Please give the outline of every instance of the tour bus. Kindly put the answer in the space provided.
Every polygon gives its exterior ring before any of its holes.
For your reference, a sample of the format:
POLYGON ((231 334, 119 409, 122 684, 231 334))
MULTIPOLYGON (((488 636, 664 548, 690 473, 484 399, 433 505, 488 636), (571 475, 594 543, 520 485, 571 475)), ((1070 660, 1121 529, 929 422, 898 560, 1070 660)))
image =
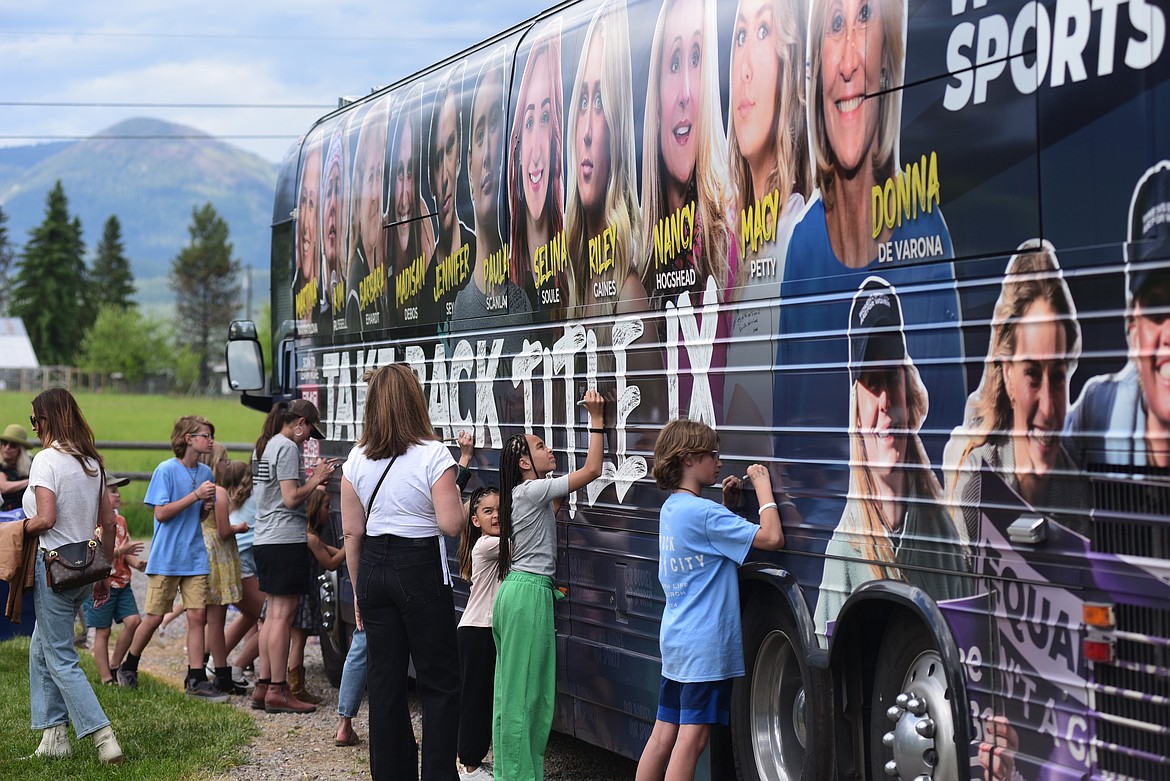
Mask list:
MULTIPOLYGON (((702 771, 715 778, 1170 779, 1170 96, 1167 0, 587 0, 567 3, 320 118, 290 151, 277 178, 272 233, 273 368, 264 372, 252 324, 234 323, 227 348, 232 385, 255 407, 298 396, 318 405, 328 438, 307 443, 305 458, 344 457, 362 431, 366 369, 404 361, 422 381, 436 435, 452 445, 462 429, 475 434, 474 482, 495 483, 500 444, 519 431, 550 442, 564 471, 582 463, 588 442, 581 394, 594 387, 607 398, 604 477, 569 498, 558 514, 557 730, 636 759, 656 718, 663 577, 702 563, 675 558, 656 533, 664 494, 650 476, 656 435, 668 420, 686 416, 717 428, 724 476, 764 463, 781 503, 786 549, 752 555, 739 571, 745 677, 736 679, 729 732, 733 769, 713 750, 702 771)), ((347 583, 327 584, 334 661, 343 650, 353 595, 347 583)))

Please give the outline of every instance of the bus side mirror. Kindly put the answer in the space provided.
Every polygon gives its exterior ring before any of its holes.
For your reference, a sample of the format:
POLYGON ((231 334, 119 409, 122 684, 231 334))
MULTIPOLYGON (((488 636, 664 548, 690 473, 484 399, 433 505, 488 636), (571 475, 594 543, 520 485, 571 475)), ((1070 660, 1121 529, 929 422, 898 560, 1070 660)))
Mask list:
POLYGON ((230 324, 226 354, 226 361, 229 384, 233 391, 248 391, 264 389, 264 365, 261 347, 257 337, 257 330, 253 321, 234 321, 230 324))

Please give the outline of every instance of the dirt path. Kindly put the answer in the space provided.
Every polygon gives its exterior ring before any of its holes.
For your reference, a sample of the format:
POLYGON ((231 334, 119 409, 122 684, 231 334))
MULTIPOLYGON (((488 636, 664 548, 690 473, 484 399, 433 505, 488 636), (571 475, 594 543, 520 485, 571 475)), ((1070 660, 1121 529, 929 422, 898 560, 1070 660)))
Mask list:
MULTIPOLYGON (((316 638, 311 638, 305 652, 307 688, 324 699, 315 713, 306 715, 272 714, 251 710, 248 697, 234 697, 224 706, 241 708, 254 717, 261 734, 246 751, 246 762, 220 778, 253 781, 264 779, 337 779, 341 781, 363 781, 369 778, 368 745, 340 749, 334 746, 333 737, 337 722, 337 691, 330 686, 324 676, 320 651, 316 638)), ((164 630, 160 630, 142 658, 140 669, 167 683, 180 686, 186 671, 185 619, 180 617, 164 630)), ((364 739, 368 733, 368 720, 365 706, 354 721, 356 730, 364 739)))

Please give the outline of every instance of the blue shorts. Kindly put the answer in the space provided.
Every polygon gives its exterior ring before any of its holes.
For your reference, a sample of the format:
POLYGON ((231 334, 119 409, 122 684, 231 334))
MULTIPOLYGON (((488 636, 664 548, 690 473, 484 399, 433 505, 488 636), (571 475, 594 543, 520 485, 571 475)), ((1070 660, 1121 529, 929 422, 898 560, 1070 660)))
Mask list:
POLYGON ((86 598, 83 607, 87 627, 102 629, 110 628, 114 622, 122 623, 127 616, 137 616, 139 612, 131 587, 121 588, 111 588, 109 598, 101 607, 95 609, 92 594, 86 598))
POLYGON ((243 550, 239 550, 239 555, 241 571, 241 578, 257 577, 256 566, 252 548, 250 547, 243 550))
POLYGON ((699 725, 710 724, 728 725, 731 698, 733 683, 732 679, 702 682, 682 683, 663 678, 660 685, 659 704, 656 719, 663 722, 677 725, 688 724, 699 725))

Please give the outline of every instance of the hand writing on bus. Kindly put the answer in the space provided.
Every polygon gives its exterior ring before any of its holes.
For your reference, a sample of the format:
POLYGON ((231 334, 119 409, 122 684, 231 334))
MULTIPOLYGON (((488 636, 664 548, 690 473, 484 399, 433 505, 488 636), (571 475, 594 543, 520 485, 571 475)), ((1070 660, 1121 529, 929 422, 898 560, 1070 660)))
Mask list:
POLYGON ((474 439, 471 433, 461 429, 458 435, 457 441, 459 446, 461 455, 460 462, 466 466, 469 464, 474 454, 474 439))
POLYGON ((1014 776, 1014 758, 1019 746, 1018 734, 1004 716, 996 716, 988 719, 984 728, 984 740, 979 747, 979 761, 985 772, 985 778, 989 780, 1004 781, 1014 776))
POLYGON ((597 391, 593 389, 589 389, 585 393, 581 402, 590 416, 590 427, 594 427, 599 428, 603 427, 603 415, 605 400, 603 396, 597 391))
POLYGON ((722 480, 723 502, 724 506, 730 509, 736 509, 740 504, 743 485, 743 479, 734 475, 729 475, 722 480))

